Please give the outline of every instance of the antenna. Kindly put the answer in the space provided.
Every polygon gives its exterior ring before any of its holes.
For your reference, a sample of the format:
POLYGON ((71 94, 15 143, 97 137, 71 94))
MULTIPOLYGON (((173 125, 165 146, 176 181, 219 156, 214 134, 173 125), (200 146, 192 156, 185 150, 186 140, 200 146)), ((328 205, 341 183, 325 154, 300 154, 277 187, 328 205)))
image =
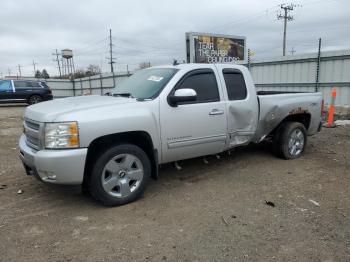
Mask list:
POLYGON ((22 76, 21 67, 20 63, 19 65, 18 63, 18 69, 20 78, 22 76))
POLYGON ((37 63, 35 63, 34 59, 33 61, 32 65, 33 63, 34 73, 34 77, 36 73, 36 67, 37 63))
POLYGON ((290 55, 295 55, 293 54, 297 51, 293 48, 295 47, 292 47, 291 51, 288 51, 292 54, 290 55))

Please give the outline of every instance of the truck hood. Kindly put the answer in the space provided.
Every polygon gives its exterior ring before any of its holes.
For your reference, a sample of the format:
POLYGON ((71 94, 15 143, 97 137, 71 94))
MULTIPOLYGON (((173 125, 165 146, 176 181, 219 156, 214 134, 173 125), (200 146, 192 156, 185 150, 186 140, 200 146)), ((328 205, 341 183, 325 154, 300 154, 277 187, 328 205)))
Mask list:
POLYGON ((82 96, 57 99, 45 102, 40 103, 27 107, 24 117, 30 119, 40 122, 53 122, 60 116, 74 112, 79 112, 84 110, 88 110, 94 108, 98 108, 112 106, 123 105, 129 103, 137 103, 137 100, 133 98, 120 97, 104 96, 92 95, 94 96, 82 96))

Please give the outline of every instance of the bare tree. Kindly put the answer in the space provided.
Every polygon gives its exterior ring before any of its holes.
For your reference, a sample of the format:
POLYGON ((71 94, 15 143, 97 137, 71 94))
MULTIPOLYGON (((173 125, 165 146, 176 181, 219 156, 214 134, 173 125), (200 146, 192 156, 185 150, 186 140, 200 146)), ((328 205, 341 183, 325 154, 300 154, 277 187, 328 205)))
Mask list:
POLYGON ((142 69, 143 69, 151 67, 151 66, 150 62, 143 62, 139 64, 139 68, 142 69))
POLYGON ((96 75, 101 73, 101 70, 99 66, 97 65, 90 64, 87 68, 86 73, 85 71, 86 76, 91 76, 96 75))
POLYGON ((86 73, 84 69, 78 69, 75 71, 74 78, 82 78, 86 76, 86 73))

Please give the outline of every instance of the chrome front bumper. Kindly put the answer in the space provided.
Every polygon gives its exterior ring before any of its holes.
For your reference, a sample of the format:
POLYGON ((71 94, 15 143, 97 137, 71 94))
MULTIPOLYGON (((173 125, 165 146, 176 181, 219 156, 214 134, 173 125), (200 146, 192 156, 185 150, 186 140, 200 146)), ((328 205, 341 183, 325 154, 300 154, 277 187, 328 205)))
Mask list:
POLYGON ((34 173, 40 179, 45 182, 57 184, 62 184, 73 185, 82 184, 83 180, 85 163, 87 152, 87 148, 78 149, 56 150, 40 150, 38 151, 31 148, 26 144, 26 139, 24 135, 22 135, 19 142, 20 152, 20 157, 28 174, 34 173))

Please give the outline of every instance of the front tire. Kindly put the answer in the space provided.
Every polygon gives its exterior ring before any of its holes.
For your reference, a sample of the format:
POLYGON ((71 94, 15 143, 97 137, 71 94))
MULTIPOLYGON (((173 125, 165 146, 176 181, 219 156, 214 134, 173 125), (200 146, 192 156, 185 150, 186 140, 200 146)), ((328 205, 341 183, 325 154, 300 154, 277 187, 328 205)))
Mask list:
POLYGON ((304 125, 298 122, 286 122, 280 127, 274 140, 274 150, 277 155, 282 158, 286 160, 299 158, 303 153, 306 146, 307 140, 307 131, 304 125))
POLYGON ((89 189, 92 195, 93 196, 107 206, 114 206, 123 205, 132 202, 141 197, 151 176, 151 166, 150 161, 146 153, 142 149, 135 145, 129 144, 118 144, 108 149, 99 155, 92 171, 89 183, 89 189))

